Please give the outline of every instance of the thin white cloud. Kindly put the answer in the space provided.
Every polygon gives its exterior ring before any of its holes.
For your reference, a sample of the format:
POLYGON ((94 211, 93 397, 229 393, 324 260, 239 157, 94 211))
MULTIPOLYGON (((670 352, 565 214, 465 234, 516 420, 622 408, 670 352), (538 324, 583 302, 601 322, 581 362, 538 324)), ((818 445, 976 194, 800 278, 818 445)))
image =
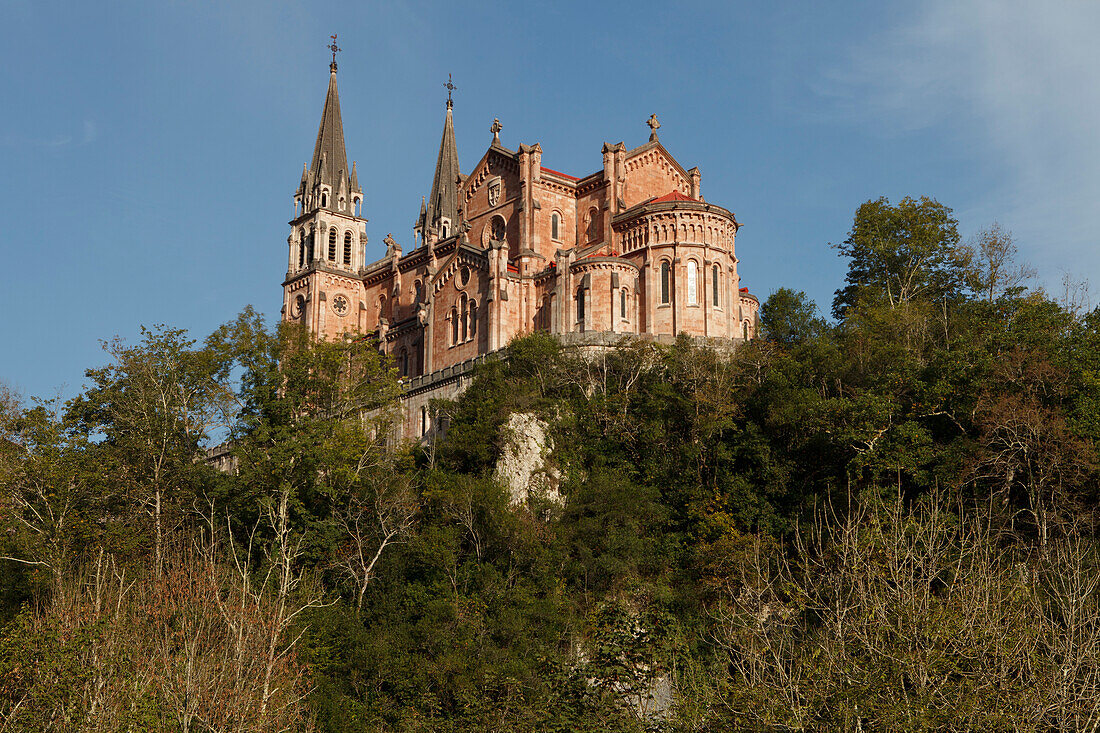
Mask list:
POLYGON ((1022 248, 1050 280, 1062 269, 1100 280, 1100 238, 1096 234, 1100 213, 1100 42, 1100 2, 1027 2, 1023 0, 933 0, 900 21, 896 26, 863 42, 841 65, 824 73, 815 91, 831 100, 834 108, 854 117, 871 118, 897 132, 940 131, 980 159, 991 183, 986 191, 976 191, 963 212, 977 227, 996 217, 1016 232, 1022 248))
POLYGON ((59 134, 46 138, 29 136, 9 133, 0 137, 0 147, 13 148, 38 148, 53 149, 67 147, 73 145, 86 145, 95 141, 98 136, 98 128, 95 120, 84 119, 80 135, 70 134, 59 134))

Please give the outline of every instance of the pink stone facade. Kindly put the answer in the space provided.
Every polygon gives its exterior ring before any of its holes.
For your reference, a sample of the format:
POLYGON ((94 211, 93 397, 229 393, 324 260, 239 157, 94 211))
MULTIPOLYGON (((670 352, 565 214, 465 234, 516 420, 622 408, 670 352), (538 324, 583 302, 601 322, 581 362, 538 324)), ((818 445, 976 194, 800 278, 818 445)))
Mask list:
MULTIPOLYGON (((454 221, 437 215, 433 223, 422 218, 406 246, 386 236, 387 256, 373 262, 365 262, 366 238, 359 191, 337 191, 323 208, 303 183, 296 198, 296 217, 290 224, 288 270, 284 283, 283 318, 303 322, 314 334, 331 339, 346 333, 374 333, 406 377, 416 378, 460 365, 506 345, 512 338, 536 331, 637 336, 665 340, 682 334, 728 341, 754 337, 759 301, 743 287, 734 246, 739 225, 731 210, 703 199, 698 168, 685 169, 660 143, 652 117, 650 141, 629 150, 623 143, 604 144, 594 171, 579 177, 543 167, 541 145, 502 146, 495 123, 493 142, 469 172, 453 180, 454 221)), ((422 416, 410 409, 410 433, 420 434, 422 416)))

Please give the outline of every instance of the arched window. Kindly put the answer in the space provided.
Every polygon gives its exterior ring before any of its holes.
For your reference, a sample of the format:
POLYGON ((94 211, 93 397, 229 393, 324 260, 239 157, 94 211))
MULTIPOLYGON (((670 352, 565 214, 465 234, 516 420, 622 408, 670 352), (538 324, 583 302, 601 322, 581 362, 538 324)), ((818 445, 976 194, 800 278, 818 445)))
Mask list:
POLYGON ((414 306, 418 306, 422 302, 423 294, 423 286, 421 281, 417 280, 414 284, 414 306))
POLYGON ((670 301, 670 275, 671 277, 669 261, 665 260, 661 262, 661 304, 668 304, 670 301))
POLYGON ((409 361, 407 349, 402 348, 400 355, 400 362, 401 376, 407 377, 409 373, 409 361))
POLYGON ((311 228, 308 238, 307 262, 312 263, 315 258, 315 230, 311 228))
POLYGON ((337 232, 335 227, 329 229, 328 248, 328 261, 337 262, 337 232))
POLYGON ((453 306, 451 310, 450 319, 451 317, 451 340, 452 346, 457 344, 459 341, 459 331, 458 312, 457 308, 453 306))
POLYGON ((578 288, 576 297, 577 305, 577 321, 583 326, 585 318, 585 288, 583 287, 578 288))
POLYGON ((719 287, 720 269, 718 264, 714 264, 712 268, 712 298, 713 304, 716 308, 720 305, 719 300, 719 287))
POLYGON ((449 228, 447 220, 443 220, 441 224, 441 238, 445 240, 448 236, 448 232, 449 228))
POLYGON ((494 216, 491 222, 491 236, 492 240, 500 242, 505 241, 506 237, 506 222, 501 216, 494 216))
POLYGON ((465 293, 460 298, 460 324, 461 338, 464 343, 468 339, 468 299, 465 293))
POLYGON ((698 282, 697 263, 693 260, 689 260, 687 266, 687 291, 689 305, 698 305, 698 291, 697 293, 698 282))
POLYGON ((749 325, 748 321, 744 321, 742 325, 742 338, 747 341, 749 337, 749 325))
POLYGON ((471 300, 469 306, 469 334, 470 338, 474 338, 477 333, 477 329, 478 307, 476 301, 471 300))
POLYGON ((560 217, 558 213, 554 212, 551 216, 551 236, 553 240, 560 240, 560 217))
POLYGON ((304 228, 299 230, 299 237, 298 266, 301 267, 305 265, 305 257, 307 244, 305 231, 304 228))
POLYGON ((386 318, 386 299, 385 295, 379 295, 379 319, 383 319, 386 318))
POLYGON ((344 237, 343 250, 343 264, 349 266, 351 265, 352 255, 352 236, 351 232, 346 232, 344 237))
POLYGON ((623 320, 627 318, 627 290, 624 288, 620 290, 620 316, 623 320))
POLYGON ((599 210, 594 207, 589 209, 586 234, 588 243, 596 241, 600 238, 600 217, 599 210))
POLYGON ((427 405, 420 408, 420 436, 422 437, 428 433, 429 427, 429 413, 427 405))
POLYGON ((327 207, 328 203, 327 195, 328 197, 327 191, 323 191, 321 195, 321 207, 327 207))

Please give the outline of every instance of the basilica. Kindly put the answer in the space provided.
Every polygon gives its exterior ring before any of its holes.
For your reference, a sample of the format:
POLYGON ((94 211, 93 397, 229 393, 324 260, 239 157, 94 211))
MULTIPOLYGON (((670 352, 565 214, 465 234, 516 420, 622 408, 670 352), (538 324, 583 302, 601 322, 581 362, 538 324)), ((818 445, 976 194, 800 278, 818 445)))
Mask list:
POLYGON ((682 334, 729 343, 753 338, 759 302, 741 284, 734 244, 739 225, 732 211, 703 199, 699 168, 685 169, 659 142, 657 116, 649 118, 649 141, 629 149, 623 142, 603 144, 595 171, 573 175, 544 166, 540 144, 506 147, 501 140, 502 125, 494 119, 489 147, 466 175, 461 171, 455 139, 452 97, 448 94, 440 146, 429 195, 421 201, 410 240, 404 245, 387 234, 383 258, 368 263, 362 189, 355 163, 348 167, 340 109, 335 52, 313 155, 295 192, 282 318, 303 323, 316 336, 333 339, 347 333, 373 334, 395 361, 406 386, 404 433, 415 438, 431 432, 428 400, 461 392, 474 364, 518 336, 539 330, 559 335, 566 343, 608 345, 626 336, 664 341, 682 334))

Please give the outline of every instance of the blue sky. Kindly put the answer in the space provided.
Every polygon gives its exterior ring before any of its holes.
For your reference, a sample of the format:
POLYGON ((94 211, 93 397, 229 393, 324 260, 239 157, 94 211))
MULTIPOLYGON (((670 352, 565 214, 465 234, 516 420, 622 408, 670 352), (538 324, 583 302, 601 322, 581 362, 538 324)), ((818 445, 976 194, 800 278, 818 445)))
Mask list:
POLYGON ((277 319, 293 193, 312 148, 328 76, 327 36, 339 33, 340 92, 349 158, 358 161, 372 254, 382 255, 387 231, 405 244, 431 177, 442 126, 447 73, 455 76, 455 127, 461 165, 467 171, 487 148, 493 117, 501 118, 505 145, 542 143, 544 165, 579 176, 599 168, 602 142, 642 143, 650 113, 660 116, 662 142, 687 167, 700 166, 704 197, 732 209, 744 224, 736 242, 743 282, 762 298, 782 285, 806 291, 826 311, 846 268, 828 244, 844 240, 856 206, 870 198, 930 195, 955 209, 964 237, 996 220, 1011 231, 1048 290, 1058 295, 1064 274, 1094 281, 1100 262, 1095 223, 1100 211, 1100 3, 945 0, 922 2, 511 3, 357 2, 68 2, 7 0, 0 36, 0 158, 2 162, 0 252, 8 269, 0 295, 0 377, 25 395, 70 396, 82 386, 84 369, 105 363, 99 340, 136 337, 141 324, 169 323, 201 338, 249 304, 277 319))

